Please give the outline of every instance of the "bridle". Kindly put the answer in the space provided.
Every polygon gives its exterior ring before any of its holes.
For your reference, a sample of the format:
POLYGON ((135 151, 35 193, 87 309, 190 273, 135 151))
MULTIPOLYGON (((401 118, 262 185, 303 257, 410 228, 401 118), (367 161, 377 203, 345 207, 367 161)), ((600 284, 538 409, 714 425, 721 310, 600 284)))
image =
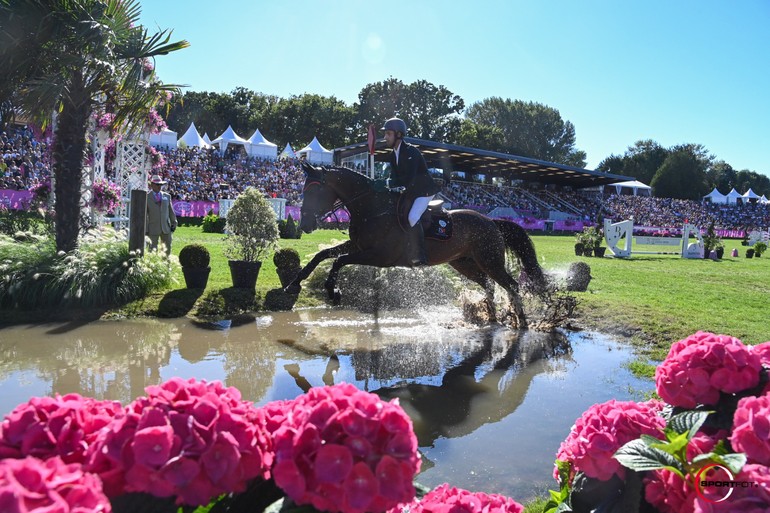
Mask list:
MULTIPOLYGON (((365 196, 370 194, 374 191, 368 189, 355 195, 345 202, 338 198, 333 204, 331 210, 322 215, 315 215, 317 224, 333 215, 336 223, 341 223, 336 213, 343 209, 347 209, 349 204, 351 204, 365 196)), ((326 186, 325 178, 325 174, 320 180, 314 180, 306 183, 302 191, 303 195, 311 186, 326 186)))

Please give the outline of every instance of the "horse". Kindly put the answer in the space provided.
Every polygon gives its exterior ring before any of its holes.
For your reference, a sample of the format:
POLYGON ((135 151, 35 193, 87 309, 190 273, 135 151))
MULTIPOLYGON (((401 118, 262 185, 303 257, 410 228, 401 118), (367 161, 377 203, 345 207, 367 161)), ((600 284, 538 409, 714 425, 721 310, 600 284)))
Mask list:
MULTIPOLYGON (((335 259, 324 286, 330 299, 339 304, 340 293, 336 286, 339 271, 343 266, 353 264, 380 267, 412 267, 404 252, 408 238, 398 213, 404 196, 401 192, 377 188, 375 180, 345 167, 315 167, 303 161, 302 165, 306 178, 303 188, 303 198, 299 227, 307 234, 318 228, 319 220, 344 207, 350 214, 349 240, 334 247, 320 251, 283 291, 297 295, 301 290, 301 282, 308 277, 321 261, 331 258, 335 259)), ((425 247, 429 265, 448 264, 462 275, 481 286, 486 291, 485 302, 490 312, 494 313, 494 283, 499 284, 508 294, 513 311, 512 326, 525 330, 527 325, 518 283, 507 271, 505 265, 506 252, 510 251, 518 258, 527 286, 538 293, 546 291, 546 278, 537 260, 535 249, 531 239, 519 225, 507 220, 493 220, 473 210, 458 209, 447 211, 452 228, 452 236, 447 240, 426 239, 425 247)), ((423 221, 430 215, 426 210, 423 221)))

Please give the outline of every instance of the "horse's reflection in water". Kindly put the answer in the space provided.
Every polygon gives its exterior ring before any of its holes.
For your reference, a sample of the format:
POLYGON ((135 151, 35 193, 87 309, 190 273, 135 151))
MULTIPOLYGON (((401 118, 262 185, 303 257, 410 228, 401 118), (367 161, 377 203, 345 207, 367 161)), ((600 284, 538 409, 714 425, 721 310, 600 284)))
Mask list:
MULTIPOLYGON (((553 368, 555 357, 567 354, 570 348, 565 336, 560 333, 526 333, 490 328, 472 350, 442 373, 440 384, 426 384, 419 381, 435 381, 439 376, 420 376, 403 379, 403 358, 389 358, 386 350, 367 351, 355 350, 352 354, 352 363, 360 379, 399 382, 370 391, 387 400, 397 398, 413 421, 420 446, 432 446, 436 439, 443 437, 459 437, 471 433, 483 425, 499 421, 514 412, 523 401, 534 377, 553 368)), ((306 392, 312 385, 301 374, 297 363, 284 366, 299 388, 306 392)), ((340 365, 338 356, 331 355, 321 381, 326 385, 334 385, 334 376, 340 365)))

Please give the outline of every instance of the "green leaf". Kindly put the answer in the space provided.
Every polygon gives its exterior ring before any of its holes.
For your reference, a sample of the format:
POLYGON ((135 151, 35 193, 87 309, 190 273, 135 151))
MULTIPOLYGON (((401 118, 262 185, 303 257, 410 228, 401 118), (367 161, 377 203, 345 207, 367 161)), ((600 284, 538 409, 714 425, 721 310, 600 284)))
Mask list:
POLYGON ((641 438, 627 443, 616 452, 614 456, 621 464, 630 469, 638 471, 642 471, 662 469, 668 469, 683 477, 684 473, 683 465, 672 455, 660 449, 648 446, 641 438))
POLYGON ((691 411, 693 410, 680 413, 671 417, 666 428, 681 434, 686 433, 688 434, 688 440, 692 438, 698 431, 706 420, 707 418, 714 411, 691 411))
POLYGON ((662 441, 654 437, 647 435, 642 435, 642 439, 648 447, 656 448, 675 456, 687 447, 689 439, 686 433, 677 433, 672 431, 666 436, 670 438, 668 442, 662 441))
POLYGON ((739 473, 747 461, 747 456, 743 453, 737 453, 719 454, 715 452, 712 452, 696 456, 693 460, 693 464, 700 468, 709 462, 717 463, 726 466, 735 476, 739 473))

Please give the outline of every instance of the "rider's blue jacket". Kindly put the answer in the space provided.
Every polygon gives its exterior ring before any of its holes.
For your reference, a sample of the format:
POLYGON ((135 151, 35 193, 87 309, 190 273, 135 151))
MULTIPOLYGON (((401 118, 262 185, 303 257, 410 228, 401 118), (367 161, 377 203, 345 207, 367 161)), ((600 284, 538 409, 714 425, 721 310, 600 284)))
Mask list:
POLYGON ((418 148, 403 141, 402 140, 399 150, 399 154, 398 165, 396 161, 395 151, 390 154, 390 187, 394 188, 402 186, 406 187, 405 193, 411 197, 430 196, 439 192, 440 188, 428 173, 427 165, 425 160, 418 148))

